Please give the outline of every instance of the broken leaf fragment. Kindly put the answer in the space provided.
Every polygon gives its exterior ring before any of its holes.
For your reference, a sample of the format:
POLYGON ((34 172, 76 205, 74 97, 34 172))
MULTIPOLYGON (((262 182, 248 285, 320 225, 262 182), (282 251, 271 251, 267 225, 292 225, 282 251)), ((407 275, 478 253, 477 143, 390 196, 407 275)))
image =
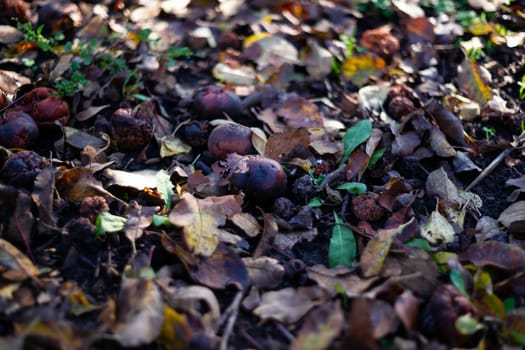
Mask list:
POLYGON ((498 218, 498 221, 502 223, 506 227, 507 227, 510 233, 521 233, 525 232, 525 201, 519 201, 512 204, 503 211, 498 218))
POLYGON ((29 277, 30 278, 36 277, 38 271, 37 269, 30 259, 14 246, 6 240, 0 238, 0 266, 9 269, 1 274, 4 278, 16 281, 20 281, 29 277))

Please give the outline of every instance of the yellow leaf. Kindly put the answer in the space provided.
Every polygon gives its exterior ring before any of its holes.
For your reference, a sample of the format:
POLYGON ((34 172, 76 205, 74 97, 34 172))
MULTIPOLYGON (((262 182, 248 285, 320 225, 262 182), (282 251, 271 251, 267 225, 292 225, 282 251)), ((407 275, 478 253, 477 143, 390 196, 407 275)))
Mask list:
POLYGON ((262 40, 260 39, 266 38, 271 36, 272 35, 266 32, 262 32, 260 33, 259 33, 251 35, 244 40, 243 48, 245 49, 247 48, 257 41, 262 40))
POLYGON ((477 62, 473 62, 467 59, 465 59, 459 68, 459 73, 457 79, 458 84, 462 91, 466 92, 468 97, 483 106, 487 101, 491 99, 493 94, 491 88, 487 84, 490 74, 487 72, 485 73, 482 67, 477 62))
POLYGON ((170 222, 175 225, 183 228, 184 240, 188 249, 192 250, 196 254, 200 254, 204 256, 211 256, 215 250, 219 242, 219 236, 222 230, 219 227, 225 224, 226 218, 242 211, 241 206, 241 197, 232 195, 216 197, 212 196, 202 199, 198 199, 187 192, 182 195, 181 199, 170 213, 169 218, 170 222))
POLYGON ((368 82, 369 77, 376 77, 382 75, 386 66, 385 61, 381 58, 370 55, 363 54, 349 57, 343 64, 342 69, 344 77, 345 77, 358 87, 362 86, 368 82))
POLYGON ((192 331, 188 324, 186 317, 166 305, 164 308, 164 322, 159 336, 156 341, 167 350, 183 350, 187 348, 192 336, 192 331))

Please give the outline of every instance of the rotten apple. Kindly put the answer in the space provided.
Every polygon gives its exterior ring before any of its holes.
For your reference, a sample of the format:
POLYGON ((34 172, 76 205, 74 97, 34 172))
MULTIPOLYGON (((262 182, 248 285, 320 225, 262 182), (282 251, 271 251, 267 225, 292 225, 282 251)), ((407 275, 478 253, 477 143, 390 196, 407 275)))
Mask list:
MULTIPOLYGON (((245 156, 241 157, 236 155, 232 156, 240 157, 234 166, 230 180, 230 183, 243 191, 248 196, 258 202, 263 203, 274 199, 284 194, 287 184, 287 177, 285 172, 278 162, 269 158, 258 156, 245 156)), ((232 159, 231 155, 227 158, 232 159)))
POLYGON ((217 126, 210 134, 208 140, 208 151, 217 159, 225 159, 228 153, 236 153, 240 155, 245 155, 256 152, 251 143, 251 131, 248 127, 235 123, 228 123, 217 126))
POLYGON ((9 148, 18 148, 29 149, 33 147, 37 141, 39 136, 39 132, 38 127, 34 120, 27 114, 19 110, 7 110, 0 118, 0 145, 9 148))
POLYGON ((210 85, 201 89, 195 94, 193 102, 193 110, 197 119, 211 119, 222 118, 226 115, 235 120, 239 118, 242 114, 243 108, 242 101, 237 95, 218 86, 210 85))
POLYGON ((57 121, 63 125, 66 125, 70 118, 70 112, 68 104, 59 96, 56 90, 45 87, 37 87, 25 94, 15 108, 20 110, 30 115, 39 127, 41 129, 51 128, 56 126, 57 121))

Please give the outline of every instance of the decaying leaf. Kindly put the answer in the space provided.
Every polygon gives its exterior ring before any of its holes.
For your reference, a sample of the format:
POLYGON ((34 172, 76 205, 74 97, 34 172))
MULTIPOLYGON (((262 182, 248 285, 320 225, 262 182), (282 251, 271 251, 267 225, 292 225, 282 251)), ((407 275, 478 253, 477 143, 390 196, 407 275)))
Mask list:
POLYGON ((450 243, 454 240, 455 232, 453 227, 443 215, 436 209, 431 214, 425 223, 421 224, 420 228, 420 232, 421 236, 428 240, 431 244, 446 243, 450 243))
POLYGON ((321 304, 327 300, 328 294, 321 288, 317 286, 311 286, 307 287, 300 287, 296 289, 291 287, 275 291, 266 292, 262 296, 261 303, 253 311, 253 313, 264 320, 271 319, 288 324, 294 323, 300 319, 310 310, 317 305, 321 304))
POLYGON ((498 219, 511 233, 516 232, 516 233, 521 232, 521 233, 525 232, 525 201, 519 201, 512 204, 503 211, 498 218, 498 219))
POLYGON ((289 155, 297 146, 307 149, 309 145, 309 131, 305 128, 291 128, 283 132, 272 134, 268 139, 264 153, 265 156, 278 161, 289 160, 289 155))
POLYGON ((164 320, 164 305, 161 294, 157 286, 152 280, 142 279, 123 279, 117 303, 117 313, 116 323, 112 330, 113 335, 118 342, 124 346, 136 346, 148 344, 157 338, 161 332, 164 320))
POLYGON ((38 271, 37 269, 30 259, 9 242, 0 238, 0 265, 9 269, 2 274, 3 277, 11 280, 20 281, 29 278, 36 278, 38 271))
POLYGON ((366 84, 370 77, 378 77, 383 74, 386 67, 385 61, 381 58, 371 55, 361 54, 359 55, 353 55, 346 60, 343 64, 342 71, 343 69, 343 76, 357 86, 360 87, 366 84))
POLYGON ((109 192, 105 190, 101 182, 96 179, 90 169, 86 168, 75 168, 71 169, 68 169, 61 172, 57 175, 57 189, 62 196, 67 200, 73 202, 80 202, 83 198, 100 195, 113 197, 109 192))
POLYGON ((525 270, 525 251, 519 247, 511 244, 495 241, 489 241, 472 244, 464 253, 460 255, 460 261, 467 261, 479 267, 490 266, 496 267, 500 269, 512 271, 521 271, 525 270))
POLYGON ((192 335, 192 330, 185 315, 182 314, 173 309, 168 306, 164 306, 164 320, 161 332, 156 341, 168 350, 183 350, 188 348, 192 335))
POLYGON ((336 286, 339 286, 347 296, 351 298, 359 296, 371 286, 377 279, 376 277, 368 278, 364 279, 357 276, 353 270, 346 266, 341 265, 337 267, 329 269, 323 265, 316 265, 308 268, 307 267, 308 277, 315 281, 322 287, 329 291, 332 295, 336 295, 336 286))
POLYGON ((195 254, 201 254, 205 256, 209 256, 213 254, 218 244, 221 231, 219 227, 225 224, 226 218, 242 211, 240 206, 242 202, 242 197, 232 195, 216 197, 209 197, 202 199, 198 199, 186 191, 182 196, 180 200, 170 213, 169 218, 171 223, 175 225, 183 228, 185 242, 188 248, 192 250, 195 254))
POLYGON ((285 272, 284 267, 275 259, 267 257, 252 258, 248 257, 242 259, 248 270, 251 283, 259 289, 270 289, 279 286, 283 280, 285 272))
POLYGON ((315 309, 307 315, 306 319, 297 336, 291 344, 291 349, 296 350, 323 350, 328 348, 332 342, 342 330, 344 322, 344 317, 339 302, 327 303, 315 309))
MULTIPOLYGON (((131 201, 128 210, 128 216, 126 221, 124 225, 124 230, 126 237, 131 241, 133 248, 136 245, 133 243, 143 235, 144 229, 151 225, 153 219, 153 215, 161 208, 157 207, 149 207, 141 206, 137 203, 135 201, 131 201)), ((133 250, 135 253, 136 249, 134 248, 133 250)))
POLYGON ((458 84, 462 90, 468 92, 468 97, 483 106, 492 98, 493 94, 489 84, 491 79, 490 74, 488 71, 476 62, 466 58, 458 68, 458 84))

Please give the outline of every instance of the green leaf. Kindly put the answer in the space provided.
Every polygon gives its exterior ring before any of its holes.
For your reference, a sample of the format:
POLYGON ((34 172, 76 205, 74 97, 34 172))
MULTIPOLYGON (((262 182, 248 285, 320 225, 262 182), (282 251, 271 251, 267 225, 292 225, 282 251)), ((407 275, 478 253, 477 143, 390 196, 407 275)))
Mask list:
POLYGON ((372 126, 371 122, 366 119, 358 122, 346 132, 342 139, 344 148, 344 155, 341 161, 340 166, 346 163, 351 154, 358 146, 369 138, 371 134, 372 126))
POLYGON ((164 225, 168 226, 171 225, 171 222, 170 222, 168 217, 166 216, 155 214, 154 213, 152 224, 156 227, 158 227, 164 225))
POLYGON ((423 250, 428 253, 430 253, 432 248, 427 240, 422 238, 412 238, 404 244, 408 247, 415 248, 419 248, 423 250))
POLYGON ((168 209, 172 209, 171 208, 172 197, 174 193, 173 188, 173 184, 168 173, 164 170, 160 170, 156 175, 157 190, 161 195, 168 209))
POLYGON ((467 335, 473 334, 482 329, 486 328, 484 325, 480 323, 469 314, 468 314, 460 316, 456 320, 455 325, 458 332, 462 334, 467 335))
POLYGON ((110 232, 117 232, 123 230, 126 220, 126 218, 114 215, 107 212, 101 212, 97 217, 95 224, 96 228, 95 237, 99 237, 105 233, 110 232))
POLYGON ((509 297, 504 300, 504 305, 506 314, 507 313, 509 313, 516 309, 516 301, 514 297, 509 297))
POLYGON ((328 255, 329 267, 332 268, 341 265, 350 266, 356 257, 356 241, 353 233, 350 228, 349 229, 334 211, 335 224, 332 230, 332 236, 330 242, 328 255))
POLYGON ((314 196, 316 197, 311 198, 307 205, 313 208, 315 207, 319 207, 323 204, 319 196, 314 196))
POLYGON ((450 272, 450 279, 453 285, 464 294, 468 296, 468 294, 466 290, 465 282, 462 275, 460 271, 456 269, 452 269, 450 272))
POLYGON ((375 150, 371 156, 369 161, 368 164, 368 168, 370 168, 375 165, 384 154, 386 152, 386 148, 381 148, 376 150, 375 150))
POLYGON ((349 192, 350 193, 356 194, 360 194, 364 193, 368 190, 367 189, 366 185, 360 182, 348 182, 340 185, 336 187, 336 189, 341 190, 345 190, 349 192))

